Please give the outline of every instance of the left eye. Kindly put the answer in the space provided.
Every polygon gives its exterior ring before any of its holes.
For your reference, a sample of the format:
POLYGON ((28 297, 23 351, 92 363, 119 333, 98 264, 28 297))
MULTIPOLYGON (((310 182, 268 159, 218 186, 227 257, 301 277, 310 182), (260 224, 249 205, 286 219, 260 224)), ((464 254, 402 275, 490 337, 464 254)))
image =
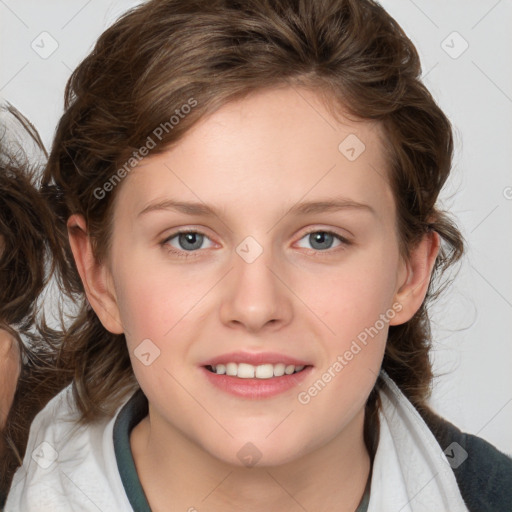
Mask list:
POLYGON ((301 240, 306 239, 311 245, 312 249, 321 251, 332 248, 332 244, 337 240, 339 246, 347 242, 344 238, 334 233, 327 231, 316 231, 306 234, 301 240))

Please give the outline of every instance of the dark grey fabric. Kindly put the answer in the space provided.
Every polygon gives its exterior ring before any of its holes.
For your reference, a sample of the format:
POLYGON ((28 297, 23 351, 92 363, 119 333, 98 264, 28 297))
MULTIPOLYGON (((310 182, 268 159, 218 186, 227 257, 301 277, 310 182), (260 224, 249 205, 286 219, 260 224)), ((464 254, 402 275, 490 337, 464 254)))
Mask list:
POLYGON ((452 443, 457 442, 467 453, 467 457, 460 465, 454 464, 452 467, 462 496, 468 509, 472 512, 512 512, 512 458, 501 452, 485 440, 474 435, 464 433, 454 425, 431 411, 418 411, 433 433, 443 452, 448 449, 448 454, 453 454, 453 450, 449 448, 452 443))

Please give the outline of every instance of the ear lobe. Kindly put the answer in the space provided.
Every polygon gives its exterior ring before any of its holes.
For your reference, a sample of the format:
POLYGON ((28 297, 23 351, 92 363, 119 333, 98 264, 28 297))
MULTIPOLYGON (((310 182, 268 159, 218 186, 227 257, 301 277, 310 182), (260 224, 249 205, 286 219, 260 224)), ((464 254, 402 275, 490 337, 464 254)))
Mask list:
POLYGON ((121 322, 117 300, 113 287, 111 274, 106 264, 98 262, 94 256, 85 220, 82 215, 75 214, 70 217, 67 223, 69 240, 74 259, 84 287, 87 298, 102 324, 110 333, 119 334, 124 332, 121 322))
POLYGON ((417 245, 412 250, 408 259, 405 263, 406 267, 405 278, 403 278, 398 290, 395 295, 394 301, 401 305, 401 309, 390 322, 390 325, 399 325, 409 321, 420 308, 425 298, 428 288, 432 271, 440 248, 440 238, 438 233, 434 231, 429 231, 417 245))

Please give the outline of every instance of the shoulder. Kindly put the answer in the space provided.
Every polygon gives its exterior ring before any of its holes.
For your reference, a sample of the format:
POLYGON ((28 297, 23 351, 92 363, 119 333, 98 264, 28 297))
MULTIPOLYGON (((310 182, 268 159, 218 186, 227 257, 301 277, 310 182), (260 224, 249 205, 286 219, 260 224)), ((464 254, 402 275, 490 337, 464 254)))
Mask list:
POLYGON ((512 501, 512 458, 502 452, 485 440, 477 436, 463 432, 453 424, 430 410, 418 411, 434 435, 445 454, 454 473, 462 495, 470 511, 487 512, 510 511, 510 505, 512 501))
POLYGON ((78 424, 79 413, 74 400, 71 386, 68 386, 52 399, 36 416, 31 426, 25 455, 22 466, 18 469, 13 479, 5 507, 5 512, 50 510, 55 511, 84 510, 130 510, 119 476, 113 447, 112 430, 116 416, 85 425, 78 424))

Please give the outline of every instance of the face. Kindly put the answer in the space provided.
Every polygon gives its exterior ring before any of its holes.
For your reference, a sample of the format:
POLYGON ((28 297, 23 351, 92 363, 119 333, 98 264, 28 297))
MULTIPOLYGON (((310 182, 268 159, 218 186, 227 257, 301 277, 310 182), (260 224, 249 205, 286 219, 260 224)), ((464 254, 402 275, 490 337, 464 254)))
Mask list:
POLYGON ((151 428, 184 439, 218 459, 240 466, 245 456, 261 457, 261 464, 276 465, 317 450, 355 427, 361 428, 365 401, 374 385, 382 361, 389 324, 401 323, 403 306, 400 293, 409 273, 400 256, 394 200, 388 181, 381 134, 378 124, 335 120, 313 91, 284 88, 261 91, 243 100, 228 104, 195 126, 178 144, 162 154, 147 158, 123 182, 116 197, 111 251, 105 269, 113 300, 109 316, 117 318, 126 337, 135 375, 150 403, 151 428))

